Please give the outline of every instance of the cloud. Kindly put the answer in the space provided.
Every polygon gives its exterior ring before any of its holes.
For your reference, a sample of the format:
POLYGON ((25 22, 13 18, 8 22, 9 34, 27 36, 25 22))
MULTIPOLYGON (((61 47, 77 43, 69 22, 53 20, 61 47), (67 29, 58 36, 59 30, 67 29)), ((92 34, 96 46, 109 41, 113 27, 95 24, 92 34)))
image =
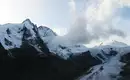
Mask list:
POLYGON ((130 0, 119 0, 120 4, 124 6, 130 6, 130 0))
POLYGON ((125 6, 126 6, 130 7, 125 3, 127 2, 120 2, 124 0, 117 0, 87 0, 86 4, 86 8, 79 14, 78 15, 76 11, 78 11, 76 7, 76 1, 74 0, 70 0, 69 4, 70 8, 70 10, 73 20, 72 18, 72 23, 71 27, 64 36, 58 36, 52 41, 53 43, 66 44, 88 44, 92 42, 94 42, 100 40, 110 40, 111 37, 116 36, 114 37, 119 37, 124 39, 125 36, 126 38, 126 33, 123 32, 123 30, 121 30, 118 28, 122 26, 119 25, 119 23, 126 24, 124 23, 127 21, 120 17, 123 16, 119 13, 122 13, 123 10, 118 10, 121 8, 125 6))
POLYGON ((76 4, 74 0, 70 0, 69 4, 71 16, 72 16, 72 20, 75 20, 77 14, 76 13, 76 4))
POLYGON ((76 14, 77 9, 76 6, 76 2, 75 0, 71 0, 69 3, 69 4, 71 8, 70 8, 72 12, 72 14, 74 14, 75 15, 73 20, 73 24, 70 30, 64 37, 68 39, 69 42, 70 40, 70 43, 80 43, 84 44, 84 43, 86 44, 87 42, 87 44, 91 42, 91 41, 95 41, 101 39, 110 39, 108 38, 114 35, 121 37, 125 37, 126 36, 124 32, 118 29, 117 28, 117 27, 115 28, 113 21, 121 15, 118 15, 117 17, 116 13, 118 12, 118 8, 120 8, 123 6, 121 5, 126 5, 126 1, 120 0, 121 1, 117 0, 87 0, 86 7, 86 9, 79 15, 76 14))
POLYGON ((69 10, 76 11, 76 5, 74 0, 70 0, 69 5, 71 9, 69 10))

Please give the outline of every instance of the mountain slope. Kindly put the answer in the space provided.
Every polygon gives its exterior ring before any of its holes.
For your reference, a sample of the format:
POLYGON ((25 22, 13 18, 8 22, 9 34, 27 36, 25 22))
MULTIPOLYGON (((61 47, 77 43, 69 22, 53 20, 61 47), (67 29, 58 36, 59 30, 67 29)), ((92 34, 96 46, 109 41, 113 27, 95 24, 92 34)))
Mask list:
POLYGON ((0 28, 0 64, 2 64, 1 68, 0 68, 2 76, 0 79, 9 80, 9 79, 18 80, 53 80, 51 79, 58 80, 73 80, 79 76, 81 74, 90 68, 90 67, 98 64, 102 62, 101 61, 94 58, 90 53, 87 48, 82 45, 70 45, 52 44, 51 41, 58 36, 56 35, 58 34, 54 33, 51 29, 42 26, 38 27, 32 23, 29 19, 28 19, 19 24, 9 24, 1 25, 0 28))
MULTIPOLYGON (((113 46, 113 43, 109 44, 110 45, 96 47, 97 52, 98 54, 99 52, 102 57, 99 56, 99 58, 98 55, 99 54, 94 55, 94 56, 100 59, 103 63, 100 64, 95 66, 90 69, 90 73, 85 75, 85 74, 78 79, 79 80, 119 80, 117 79, 122 80, 126 80, 122 78, 125 78, 120 75, 121 71, 122 73, 126 73, 124 72, 126 71, 122 72, 122 68, 123 68, 125 64, 122 60, 122 58, 124 55, 128 55, 128 54, 130 51, 130 47, 122 43, 118 42, 115 43, 115 41, 113 46), (114 52, 115 51, 118 53, 115 55, 107 55, 113 52, 111 50, 110 48, 112 48, 114 52)), ((95 48, 93 49, 91 50, 93 51, 95 48)), ((95 51, 92 53, 94 54, 95 51)), ((128 57, 127 58, 128 60, 128 57)))
POLYGON ((59 36, 49 28, 44 26, 42 26, 38 27, 34 24, 28 19, 26 19, 26 20, 19 24, 10 24, 0 25, 0 65, 1 63, 0 69, 2 76, 0 79, 9 80, 9 79, 18 80, 74 80, 78 78, 78 80, 116 80, 120 79, 123 80, 127 80, 129 75, 129 60, 130 46, 127 45, 123 43, 115 41, 107 45, 102 45, 91 48, 87 48, 81 44, 73 44, 69 43, 69 41, 62 36, 59 36))
POLYGON ((51 43, 54 38, 57 37, 57 34, 55 33, 50 29, 46 27, 42 26, 38 27, 32 23, 29 19, 27 19, 20 24, 9 24, 1 25, 0 28, 0 42, 5 49, 8 50, 17 48, 21 48, 25 43, 25 45, 27 44, 34 47, 37 50, 42 54, 43 53, 49 53, 49 51, 55 54, 60 56, 65 59, 67 59, 68 58, 70 54, 76 53, 80 53, 88 51, 86 47, 84 47, 81 45, 64 45, 51 43), (45 51, 47 52, 44 52, 45 51))

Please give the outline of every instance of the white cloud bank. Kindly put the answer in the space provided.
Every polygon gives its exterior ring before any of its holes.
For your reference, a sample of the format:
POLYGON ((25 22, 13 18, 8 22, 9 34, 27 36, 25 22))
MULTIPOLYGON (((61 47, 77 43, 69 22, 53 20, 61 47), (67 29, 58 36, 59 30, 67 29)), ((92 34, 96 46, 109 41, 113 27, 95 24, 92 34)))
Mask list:
MULTIPOLYGON (((73 24, 70 30, 65 36, 62 36, 72 43, 78 43, 87 44, 91 42, 92 41, 94 41, 102 39, 108 39, 112 36, 114 35, 122 38, 126 37, 126 35, 123 31, 118 29, 118 25, 117 27, 114 22, 116 22, 121 15, 116 15, 119 14, 119 9, 125 6, 129 6, 130 5, 130 1, 128 0, 86 0, 86 9, 84 9, 79 15, 75 12, 77 11, 76 4, 76 0, 70 0, 69 4, 70 6, 71 12, 73 16, 73 24)), ((123 19, 122 21, 124 21, 123 19)))
MULTIPOLYGON (((126 42, 129 42, 123 39, 127 36, 126 33, 119 29, 124 29, 123 28, 126 25, 122 25, 125 24, 129 22, 129 21, 123 19, 121 16, 119 9, 125 6, 129 7, 130 0, 129 2, 125 2, 128 0, 85 0, 81 0, 79 1, 84 1, 83 3, 87 3, 85 5, 85 10, 84 8, 82 12, 76 12, 78 11, 76 7, 77 6, 76 3, 77 0, 70 0, 69 5, 70 6, 70 10, 72 17, 72 25, 70 29, 66 31, 63 29, 62 28, 62 32, 65 31, 66 33, 64 36, 57 36, 53 41, 52 39, 52 43, 57 43, 62 45, 63 44, 86 44, 91 47, 99 44, 103 41, 105 44, 105 42, 109 42, 111 40, 115 40, 120 41, 124 40, 126 42), (122 22, 120 26, 118 23, 120 22, 122 22), (119 27, 123 26, 120 28, 119 27), (94 44, 89 44, 92 43, 94 44)), ((128 41, 128 36, 127 39, 128 41)), ((59 32, 61 32, 60 30, 59 32)))

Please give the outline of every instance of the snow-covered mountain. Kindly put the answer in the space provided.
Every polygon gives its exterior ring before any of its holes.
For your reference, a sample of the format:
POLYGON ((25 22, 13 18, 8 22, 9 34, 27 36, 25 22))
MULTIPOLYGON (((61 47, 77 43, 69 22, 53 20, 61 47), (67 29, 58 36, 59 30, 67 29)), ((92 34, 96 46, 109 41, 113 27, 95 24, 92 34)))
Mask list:
MULTIPOLYGON (((128 64, 121 61, 123 59, 121 58, 125 56, 123 55, 129 55, 130 50, 130 46, 129 46, 124 43, 115 41, 107 45, 100 46, 93 48, 90 50, 92 55, 96 57, 102 61, 102 63, 98 65, 94 66, 91 68, 90 68, 89 72, 91 73, 82 76, 77 80, 127 80, 128 78, 123 79, 120 73, 122 72, 120 71, 123 71, 122 67, 126 64, 128 64), (115 55, 107 55, 111 53, 111 48, 114 52, 115 50, 117 54, 115 55), (98 54, 95 54, 96 53, 98 54)), ((127 60, 129 63, 128 59, 127 60)))
POLYGON ((0 42, 5 49, 8 50, 16 48, 20 48, 23 44, 25 42, 34 47, 39 51, 41 51, 40 47, 41 47, 41 42, 40 44, 38 43, 39 39, 43 41, 43 44, 42 45, 46 45, 50 51, 51 52, 60 56, 63 58, 67 59, 68 58, 70 54, 77 53, 86 52, 87 50, 87 48, 81 45, 63 45, 56 43, 58 44, 52 43, 52 41, 57 35, 57 34, 47 27, 42 26, 38 27, 34 24, 28 19, 27 19, 20 24, 9 24, 1 25, 0 28, 0 42))
POLYGON ((127 54, 129 56, 130 51, 130 47, 126 44, 121 42, 115 41, 106 45, 102 45, 91 48, 86 47, 81 44, 72 44, 67 41, 66 41, 65 37, 61 36, 59 36, 49 28, 44 26, 39 27, 31 22, 28 18, 26 20, 19 24, 9 24, 0 25, 0 60, 2 65, 3 63, 3 72, 6 72, 4 73, 12 76, 17 74, 18 73, 16 68, 15 67, 23 66, 23 68, 19 67, 21 68, 17 70, 23 70, 22 73, 19 73, 18 77, 21 77, 21 74, 25 77, 21 80, 49 80, 55 79, 53 80, 73 80, 78 78, 78 80, 117 80, 120 78, 121 80, 125 80, 124 75, 120 74, 121 72, 126 74, 126 69, 121 69, 125 66, 123 65, 129 66, 129 58, 127 58, 127 54), (31 73, 36 76, 37 75, 37 78, 33 77, 32 79, 30 79, 30 77, 26 78, 24 72, 23 72, 24 70, 23 69, 28 72, 26 75, 30 76, 31 73), (29 73, 28 71, 28 67, 33 67, 30 71, 29 73), (13 70, 17 72, 14 74, 12 74, 13 70), (38 70, 40 75, 37 74, 37 69, 38 70), (43 76, 42 74, 44 74, 44 78, 43 76))

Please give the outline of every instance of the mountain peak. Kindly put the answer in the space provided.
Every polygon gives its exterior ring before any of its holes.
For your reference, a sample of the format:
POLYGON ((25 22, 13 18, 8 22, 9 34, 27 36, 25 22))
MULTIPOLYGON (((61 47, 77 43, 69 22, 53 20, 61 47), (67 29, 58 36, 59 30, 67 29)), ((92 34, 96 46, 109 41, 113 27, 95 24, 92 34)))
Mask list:
POLYGON ((21 23, 32 23, 30 19, 26 18, 28 19, 26 19, 21 23))

